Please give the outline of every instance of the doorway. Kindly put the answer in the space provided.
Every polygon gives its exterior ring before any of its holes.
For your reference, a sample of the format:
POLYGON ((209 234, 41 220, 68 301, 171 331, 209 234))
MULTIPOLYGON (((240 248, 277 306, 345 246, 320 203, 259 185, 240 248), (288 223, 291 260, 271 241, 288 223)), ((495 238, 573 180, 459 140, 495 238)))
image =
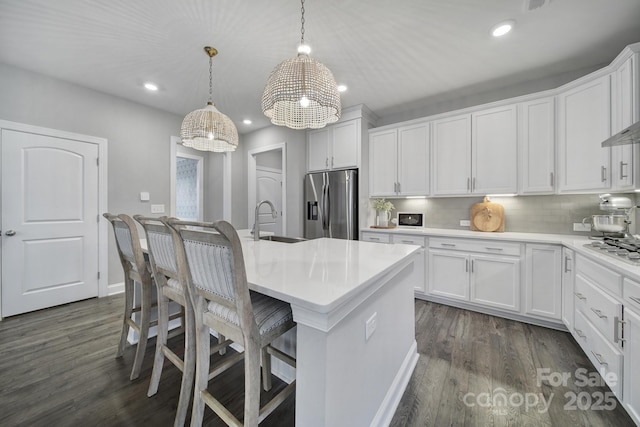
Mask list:
POLYGON ((10 316, 92 297, 107 295, 106 274, 101 277, 100 270, 106 270, 107 222, 100 220, 100 215, 106 208, 106 140, 82 135, 8 122, 1 122, 2 216, 1 283, 2 295, 0 316, 10 316))
POLYGON ((266 203, 261 207, 258 217, 261 231, 269 231, 279 235, 286 235, 286 143, 282 143, 269 146, 248 151, 248 228, 253 227, 256 204, 262 200, 270 200, 274 205, 277 212, 277 217, 273 219, 270 208, 266 203))

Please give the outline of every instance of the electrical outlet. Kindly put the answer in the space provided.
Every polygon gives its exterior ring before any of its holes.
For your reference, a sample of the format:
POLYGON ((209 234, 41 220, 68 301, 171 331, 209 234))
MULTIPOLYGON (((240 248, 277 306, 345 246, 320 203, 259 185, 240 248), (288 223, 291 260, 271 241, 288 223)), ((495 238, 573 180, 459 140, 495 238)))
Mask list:
POLYGON ((371 316, 366 322, 365 327, 365 338, 367 341, 374 332, 375 332, 377 325, 377 312, 374 312, 371 316))
POLYGON ((160 214, 165 213, 165 205, 163 204, 152 204, 151 207, 151 213, 154 214, 160 214))
POLYGON ((470 225, 470 220, 460 220, 460 226, 465 226, 469 227, 470 225))
POLYGON ((573 231, 584 232, 590 232, 591 230, 591 224, 581 223, 573 223, 573 231))

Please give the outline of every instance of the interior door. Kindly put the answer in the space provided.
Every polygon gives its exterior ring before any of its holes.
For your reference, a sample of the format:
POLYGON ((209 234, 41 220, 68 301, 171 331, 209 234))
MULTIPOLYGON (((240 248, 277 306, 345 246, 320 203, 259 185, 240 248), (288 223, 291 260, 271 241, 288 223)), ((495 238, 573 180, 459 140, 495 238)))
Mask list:
POLYGON ((98 148, 97 144, 12 130, 1 130, 2 174, 2 316, 9 316, 91 297, 98 296, 98 148))
POLYGON ((282 172, 259 167, 256 170, 257 187, 256 192, 257 199, 256 203, 262 200, 270 200, 274 205, 278 213, 276 219, 273 218, 270 206, 264 203, 260 208, 259 217, 260 230, 273 232, 277 235, 282 235, 282 172))

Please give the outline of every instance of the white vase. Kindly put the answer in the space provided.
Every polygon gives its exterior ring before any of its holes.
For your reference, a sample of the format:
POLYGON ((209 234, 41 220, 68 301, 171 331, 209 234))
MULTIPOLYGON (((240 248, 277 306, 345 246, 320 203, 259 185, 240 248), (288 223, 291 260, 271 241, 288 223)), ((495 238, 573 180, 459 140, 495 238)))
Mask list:
POLYGON ((387 227, 390 217, 390 212, 388 211, 378 211, 377 214, 377 225, 381 227, 387 227))

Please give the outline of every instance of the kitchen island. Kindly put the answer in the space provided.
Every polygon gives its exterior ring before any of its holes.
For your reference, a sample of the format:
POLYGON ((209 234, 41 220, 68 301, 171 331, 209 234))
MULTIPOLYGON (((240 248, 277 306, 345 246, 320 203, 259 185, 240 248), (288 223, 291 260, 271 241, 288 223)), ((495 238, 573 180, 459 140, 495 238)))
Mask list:
POLYGON ((383 245, 367 242, 324 238, 291 244, 263 240, 255 242, 246 230, 240 232, 248 281, 251 289, 290 303, 297 326, 296 339, 296 426, 351 426, 388 425, 417 362, 418 357, 415 336, 412 272, 419 247, 412 245, 383 245))

